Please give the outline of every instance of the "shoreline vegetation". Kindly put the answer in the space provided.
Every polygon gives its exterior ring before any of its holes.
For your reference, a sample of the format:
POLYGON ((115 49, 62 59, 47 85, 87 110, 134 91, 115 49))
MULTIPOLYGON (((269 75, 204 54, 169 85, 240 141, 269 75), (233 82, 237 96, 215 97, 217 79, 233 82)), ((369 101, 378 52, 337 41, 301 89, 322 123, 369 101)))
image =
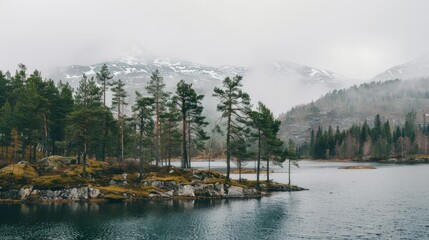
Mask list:
POLYGON ((127 161, 121 164, 102 162, 90 159, 86 169, 87 177, 82 177, 82 166, 77 163, 77 159, 69 157, 53 156, 39 160, 34 164, 23 161, 0 168, 0 202, 62 202, 81 201, 114 202, 149 200, 187 199, 203 199, 260 198, 264 196, 269 196, 271 192, 282 191, 297 191, 308 190, 297 186, 273 182, 262 181, 258 188, 255 181, 227 179, 224 175, 216 171, 189 169, 182 169, 170 166, 160 167, 153 165, 144 165, 144 174, 141 178, 137 162, 127 161))

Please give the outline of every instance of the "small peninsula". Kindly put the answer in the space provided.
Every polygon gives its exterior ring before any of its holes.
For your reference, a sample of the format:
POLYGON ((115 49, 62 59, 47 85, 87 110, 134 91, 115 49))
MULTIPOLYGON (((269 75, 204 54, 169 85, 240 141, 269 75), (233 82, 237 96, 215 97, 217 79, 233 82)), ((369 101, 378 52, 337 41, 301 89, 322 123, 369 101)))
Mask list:
POLYGON ((80 201, 102 201, 113 202, 147 200, 178 199, 203 199, 242 198, 258 198, 269 195, 272 191, 299 191, 307 189, 291 185, 262 181, 258 188, 256 182, 244 180, 240 182, 232 179, 228 181, 224 175, 215 171, 188 169, 182 169, 170 166, 158 167, 148 164, 144 166, 144 174, 141 178, 136 162, 127 162, 120 164, 89 160, 86 169, 87 176, 83 178, 83 169, 76 159, 71 157, 53 156, 38 160, 34 165, 23 161, 0 168, 0 201, 15 202, 57 202, 80 201))

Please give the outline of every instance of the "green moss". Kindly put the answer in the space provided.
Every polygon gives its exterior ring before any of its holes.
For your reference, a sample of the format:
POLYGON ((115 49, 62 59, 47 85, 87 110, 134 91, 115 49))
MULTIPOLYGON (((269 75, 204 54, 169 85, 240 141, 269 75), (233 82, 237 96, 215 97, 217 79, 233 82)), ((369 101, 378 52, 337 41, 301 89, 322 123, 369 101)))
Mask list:
POLYGON ((166 181, 174 181, 178 184, 186 184, 190 183, 190 180, 187 178, 183 176, 171 176, 161 177, 153 176, 144 180, 148 181, 147 180, 166 181))
POLYGON ((146 186, 139 188, 132 187, 114 186, 97 186, 99 187, 95 187, 100 190, 102 193, 107 194, 112 194, 121 195, 125 193, 133 194, 137 196, 144 197, 148 197, 150 193, 159 192, 164 192, 164 190, 154 187, 150 186, 146 186))
POLYGON ((16 177, 22 177, 31 179, 32 178, 38 177, 38 174, 35 168, 28 163, 24 162, 20 162, 16 164, 9 165, 1 169, 0 170, 0 176, 11 175, 15 176, 16 177))
POLYGON ((126 198, 124 196, 113 193, 109 193, 105 195, 104 194, 104 198, 109 201, 112 202, 120 202, 125 200, 126 198))
POLYGON ((45 189, 56 190, 66 188, 80 187, 86 185, 91 182, 87 179, 78 177, 73 177, 57 175, 52 175, 50 176, 43 176, 36 178, 33 179, 32 182, 33 183, 35 188, 38 189, 44 190, 45 189))
POLYGON ((122 181, 127 179, 124 179, 122 174, 116 174, 114 175, 110 178, 116 181, 122 181))

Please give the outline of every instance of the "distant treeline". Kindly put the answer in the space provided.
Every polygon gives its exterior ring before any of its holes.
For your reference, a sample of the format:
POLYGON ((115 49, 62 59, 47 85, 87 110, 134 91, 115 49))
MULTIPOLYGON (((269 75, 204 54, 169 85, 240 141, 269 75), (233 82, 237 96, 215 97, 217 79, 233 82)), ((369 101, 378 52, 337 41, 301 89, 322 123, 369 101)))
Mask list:
POLYGON ((351 128, 340 130, 338 126, 335 130, 330 126, 327 130, 320 127, 315 131, 312 129, 311 134, 310 141, 299 147, 299 154, 303 157, 309 157, 315 159, 342 159, 365 160, 382 160, 391 157, 404 157, 408 155, 419 154, 427 154, 429 141, 429 125, 424 126, 416 124, 416 112, 409 112, 405 118, 405 124, 402 126, 391 127, 389 121, 382 122, 379 114, 374 117, 373 127, 371 128, 366 121, 361 125, 354 124, 351 128))

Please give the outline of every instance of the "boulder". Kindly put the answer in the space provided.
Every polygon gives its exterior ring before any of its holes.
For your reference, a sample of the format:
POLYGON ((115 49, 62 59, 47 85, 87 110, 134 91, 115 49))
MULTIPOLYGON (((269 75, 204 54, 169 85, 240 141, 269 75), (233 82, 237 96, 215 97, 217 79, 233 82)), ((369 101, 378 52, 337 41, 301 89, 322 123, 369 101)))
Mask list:
POLYGON ((38 160, 37 162, 40 166, 45 168, 48 170, 54 170, 67 166, 67 165, 76 164, 77 160, 76 158, 72 157, 66 157, 55 155, 38 160))
POLYGON ((98 197, 100 194, 100 190, 98 189, 89 187, 88 190, 88 194, 89 198, 98 198, 98 197))
POLYGON ((177 196, 190 197, 195 197, 195 195, 193 187, 190 185, 182 185, 177 191, 177 196))
POLYGON ((164 195, 169 197, 173 197, 174 193, 174 190, 171 190, 166 192, 165 191, 164 195))
POLYGON ((171 180, 172 181, 164 181, 154 180, 151 180, 144 182, 143 186, 151 186, 163 189, 170 190, 177 190, 178 188, 178 187, 175 181, 171 180))
POLYGON ((222 196, 225 195, 224 184, 222 184, 218 182, 214 184, 214 187, 217 192, 222 196))
POLYGON ((27 198, 29 196, 30 196, 33 190, 33 186, 29 186, 31 187, 24 187, 20 189, 18 194, 20 199, 23 200, 27 198))
POLYGON ((31 178, 38 177, 38 174, 34 167, 29 164, 29 163, 25 161, 21 161, 16 164, 12 164, 0 169, 0 174, 11 175, 18 177, 31 178))
POLYGON ((241 187, 234 186, 230 186, 228 189, 227 195, 226 196, 230 198, 243 198, 244 196, 244 189, 241 187))

